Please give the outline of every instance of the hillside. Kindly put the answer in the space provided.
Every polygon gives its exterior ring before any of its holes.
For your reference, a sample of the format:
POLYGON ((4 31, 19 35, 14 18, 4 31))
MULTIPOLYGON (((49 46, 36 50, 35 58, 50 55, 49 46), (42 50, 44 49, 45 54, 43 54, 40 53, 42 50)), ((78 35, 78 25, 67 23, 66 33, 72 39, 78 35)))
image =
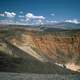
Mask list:
POLYGON ((22 73, 26 72, 27 73, 31 73, 46 74, 53 74, 51 73, 56 74, 73 74, 77 73, 78 75, 78 73, 65 68, 64 66, 63 68, 53 63, 47 62, 42 62, 38 60, 30 55, 26 53, 22 50, 18 48, 10 43, 5 41, 2 41, 3 44, 5 44, 5 47, 4 45, 0 46, 0 71, 3 72, 15 72, 22 73), (3 49, 5 50, 1 50, 1 48, 3 49), (8 50, 8 52, 5 51, 8 50))
MULTIPOLYGON (((9 48, 12 52, 12 54, 14 54, 18 56, 23 59, 21 65, 24 62, 25 62, 24 64, 25 66, 27 62, 29 65, 27 66, 26 67, 22 66, 23 67, 22 71, 25 71, 25 69, 23 68, 26 68, 27 69, 26 72, 27 71, 31 69, 32 70, 34 71, 32 72, 49 73, 65 73, 63 72, 67 73, 68 69, 72 70, 73 71, 78 71, 79 73, 80 67, 80 44, 79 46, 80 42, 80 31, 78 30, 62 30, 58 31, 57 29, 53 28, 55 30, 50 32, 48 28, 46 29, 48 30, 39 31, 31 29, 26 30, 24 29, 15 29, 1 30, 0 34, 1 39, 8 42, 6 44, 10 43, 9 47, 11 48, 9 48), (29 69, 30 65, 31 66, 33 65, 34 66, 29 69), (30 59, 26 59, 29 57, 30 55, 30 59), (15 51, 14 49, 15 46, 15 51), (26 56, 29 55, 28 57, 26 56), (24 59, 25 61, 23 61, 24 59), (37 68, 37 72, 36 70, 37 68), (10 46, 11 45, 13 46, 10 46), (44 70, 41 70, 42 69, 44 70), (41 72, 42 71, 44 72, 41 72)), ((20 67, 20 70, 17 71, 19 71, 22 69, 20 67)), ((70 71, 69 73, 71 73, 70 71)))

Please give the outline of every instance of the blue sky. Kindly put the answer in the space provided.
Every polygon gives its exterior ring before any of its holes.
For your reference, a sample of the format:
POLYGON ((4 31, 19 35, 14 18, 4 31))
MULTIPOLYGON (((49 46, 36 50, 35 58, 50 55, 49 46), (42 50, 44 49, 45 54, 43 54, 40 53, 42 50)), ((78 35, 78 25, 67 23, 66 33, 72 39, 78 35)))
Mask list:
POLYGON ((53 23, 59 21, 63 21, 76 22, 80 21, 79 18, 80 20, 80 0, 0 0, 0 22, 3 22, 1 23, 6 22, 11 23, 12 21, 12 23, 14 22, 18 23, 16 22, 20 23, 18 22, 23 23, 27 23, 25 24, 31 23, 29 24, 33 23, 37 24, 38 23, 46 23, 51 22, 53 23))

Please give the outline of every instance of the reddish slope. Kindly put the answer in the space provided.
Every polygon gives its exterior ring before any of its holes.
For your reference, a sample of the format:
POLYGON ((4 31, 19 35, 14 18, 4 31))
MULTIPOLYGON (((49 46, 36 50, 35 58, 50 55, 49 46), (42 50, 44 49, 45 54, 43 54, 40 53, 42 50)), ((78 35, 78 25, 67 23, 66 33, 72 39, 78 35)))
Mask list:
POLYGON ((12 43, 18 47, 22 46, 26 49, 27 49, 27 45, 28 46, 38 54, 45 57, 49 61, 62 64, 72 63, 80 65, 80 34, 79 36, 80 32, 79 31, 74 33, 74 35, 72 36, 66 36, 66 35, 65 33, 63 37, 63 33, 62 36, 60 36, 58 35, 62 33, 53 33, 55 32, 51 33, 41 34, 41 35, 36 32, 32 31, 28 32, 25 32, 20 35, 14 36, 11 37, 11 43, 12 43))

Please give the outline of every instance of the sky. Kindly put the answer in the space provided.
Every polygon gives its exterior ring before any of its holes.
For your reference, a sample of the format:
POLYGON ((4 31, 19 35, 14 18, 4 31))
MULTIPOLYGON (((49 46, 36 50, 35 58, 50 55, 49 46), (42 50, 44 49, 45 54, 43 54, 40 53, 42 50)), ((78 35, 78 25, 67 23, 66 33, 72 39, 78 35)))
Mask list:
POLYGON ((80 0, 0 0, 0 23, 9 23, 13 24, 11 23, 24 24, 38 24, 51 23, 55 23, 63 21, 67 22, 76 23, 80 23, 80 0))

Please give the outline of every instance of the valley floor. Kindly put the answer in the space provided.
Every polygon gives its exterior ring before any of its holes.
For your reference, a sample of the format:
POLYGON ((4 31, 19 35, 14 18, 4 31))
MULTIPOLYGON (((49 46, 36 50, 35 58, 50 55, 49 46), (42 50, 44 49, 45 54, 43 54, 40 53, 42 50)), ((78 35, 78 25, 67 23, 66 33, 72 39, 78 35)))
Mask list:
POLYGON ((10 73, 0 72, 0 80, 80 80, 80 76, 78 75, 65 75, 51 74, 37 74, 23 73, 10 73))

